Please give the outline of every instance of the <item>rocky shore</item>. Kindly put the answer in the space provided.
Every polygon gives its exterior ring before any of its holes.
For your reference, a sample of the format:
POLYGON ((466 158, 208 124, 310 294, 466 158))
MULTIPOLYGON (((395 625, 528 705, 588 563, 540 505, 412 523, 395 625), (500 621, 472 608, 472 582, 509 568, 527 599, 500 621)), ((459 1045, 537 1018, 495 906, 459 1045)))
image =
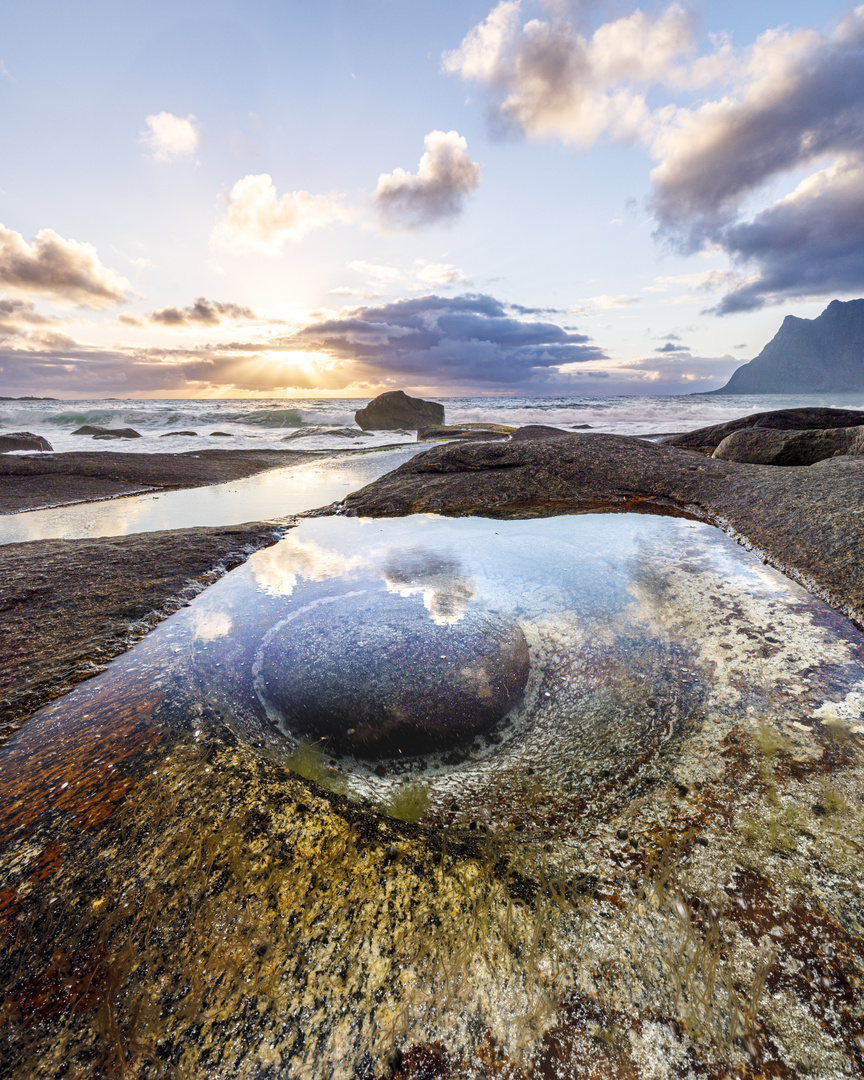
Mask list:
MULTIPOLYGON (((230 725, 208 686, 195 683, 183 658, 147 666, 153 634, 101 679, 85 682, 41 712, 0 750, 0 1078, 34 1075, 273 1077, 290 1075, 358 1080, 531 1080, 535 1077, 622 1080, 762 1080, 766 1077, 844 1079, 864 1070, 864 878, 864 766, 855 692, 832 713, 820 707, 840 669, 864 663, 864 647, 840 615, 806 607, 774 625, 770 582, 752 608, 726 602, 722 573, 668 551, 668 574, 640 580, 638 601, 657 643, 671 630, 689 645, 665 650, 656 669, 602 666, 596 673, 602 694, 670 714, 661 752, 623 778, 620 798, 583 815, 563 806, 570 832, 525 828, 517 804, 546 798, 533 768, 507 780, 514 816, 499 831, 466 819, 408 824, 382 808, 328 789, 326 761, 270 754, 230 725), (800 650, 813 640, 824 642, 825 656, 800 650)), ((524 518, 605 510, 679 514, 715 523, 858 621, 864 613, 861 504, 864 458, 836 457, 802 469, 746 465, 635 439, 523 427, 509 442, 441 444, 319 514, 388 517, 419 513, 524 518)), ((260 524, 89 541, 41 541, 0 548, 3 696, 12 722, 98 669, 196 592, 280 534, 276 526, 260 524)), ((122 484, 180 474, 129 465, 113 474, 100 453, 94 482, 122 484)))
POLYGON ((749 465, 708 458, 679 448, 616 435, 567 433, 552 428, 524 427, 505 443, 444 444, 418 456, 324 512, 375 517, 427 513, 500 517, 526 517, 613 510, 680 511, 718 525, 858 623, 864 623, 864 565, 859 554, 864 544, 864 517, 861 513, 864 457, 842 456, 801 468, 749 465))

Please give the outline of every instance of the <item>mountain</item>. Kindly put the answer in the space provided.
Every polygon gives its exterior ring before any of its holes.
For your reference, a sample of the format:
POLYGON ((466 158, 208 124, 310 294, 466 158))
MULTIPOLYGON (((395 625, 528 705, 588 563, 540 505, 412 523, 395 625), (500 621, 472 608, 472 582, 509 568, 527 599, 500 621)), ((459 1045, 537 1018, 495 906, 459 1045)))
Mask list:
POLYGON ((845 302, 834 300, 816 319, 804 319, 789 315, 785 318, 778 332, 757 357, 736 370, 724 388, 710 392, 716 394, 754 394, 864 391, 864 298, 845 302))

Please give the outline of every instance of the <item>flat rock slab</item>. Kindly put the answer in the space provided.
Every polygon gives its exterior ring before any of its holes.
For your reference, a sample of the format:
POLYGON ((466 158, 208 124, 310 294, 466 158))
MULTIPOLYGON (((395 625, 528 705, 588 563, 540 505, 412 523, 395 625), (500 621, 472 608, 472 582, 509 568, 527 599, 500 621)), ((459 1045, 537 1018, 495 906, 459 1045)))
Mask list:
POLYGON ((130 536, 71 541, 47 540, 0 546, 0 742, 12 732, 20 721, 50 699, 103 669, 110 659, 124 651, 154 625, 226 571, 244 561, 252 552, 276 542, 284 530, 272 524, 253 524, 212 529, 196 528, 130 536))
POLYGON ((173 454, 84 451, 36 457, 0 457, 0 513, 13 513, 52 506, 139 493, 146 490, 194 487, 237 480, 270 469, 299 463, 334 451, 303 452, 288 450, 203 450, 173 454))
POLYGON ((858 622, 864 622, 864 567, 860 555, 864 541, 864 458, 836 457, 806 468, 781 468, 701 458, 679 448, 620 436, 601 434, 573 434, 530 426, 519 430, 509 443, 443 444, 413 458, 391 473, 347 497, 334 512, 363 516, 397 516, 429 512, 447 515, 479 515, 507 518, 609 510, 670 509, 719 524, 790 576, 858 622))

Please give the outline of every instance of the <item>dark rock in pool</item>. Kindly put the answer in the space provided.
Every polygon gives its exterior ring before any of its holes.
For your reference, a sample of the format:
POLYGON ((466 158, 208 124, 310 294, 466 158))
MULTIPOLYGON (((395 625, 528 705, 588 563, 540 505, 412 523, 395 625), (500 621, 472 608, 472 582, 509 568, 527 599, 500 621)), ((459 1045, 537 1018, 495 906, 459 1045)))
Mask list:
POLYGON ((74 435, 87 435, 91 436, 95 439, 129 439, 142 437, 140 433, 130 428, 111 429, 92 425, 84 425, 71 433, 74 435))
POLYGON ((443 425, 445 416, 444 406, 438 403, 410 397, 400 390, 381 394, 355 413, 355 421, 363 430, 397 430, 401 429, 416 430, 433 425, 443 425))
POLYGON ((804 430, 777 430, 757 427, 738 430, 725 437, 711 455, 718 459, 743 463, 784 466, 808 466, 829 458, 847 455, 859 455, 864 453, 864 427, 850 427, 804 430))
POLYGON ((458 622, 436 624, 418 598, 405 598, 385 592, 341 597, 331 603, 317 605, 278 625, 263 646, 258 663, 257 690, 271 717, 296 739, 325 741, 327 752, 373 760, 455 749, 492 728, 520 701, 529 675, 529 650, 518 624, 484 612, 468 611, 458 622))
POLYGON ((53 447, 47 440, 42 437, 29 432, 13 432, 6 434, 0 435, 0 453, 15 451, 52 451, 53 447))

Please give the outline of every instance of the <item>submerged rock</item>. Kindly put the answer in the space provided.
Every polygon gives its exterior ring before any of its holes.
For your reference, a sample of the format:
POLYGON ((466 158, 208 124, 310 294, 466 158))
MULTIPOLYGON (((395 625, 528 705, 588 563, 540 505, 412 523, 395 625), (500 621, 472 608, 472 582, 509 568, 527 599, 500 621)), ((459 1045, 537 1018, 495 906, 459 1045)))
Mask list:
POLYGON ((808 466, 829 458, 846 455, 856 455, 864 453, 864 427, 851 427, 805 430, 778 430, 757 427, 738 430, 725 437, 715 450, 712 456, 718 459, 743 463, 783 466, 808 466))
POLYGON ((0 435, 0 453, 15 451, 53 451, 51 444, 44 438, 29 432, 13 432, 0 435))
POLYGON ((74 435, 89 435, 96 439, 115 439, 124 438, 129 439, 142 437, 140 433, 130 428, 124 428, 112 429, 91 425, 84 425, 71 433, 74 435))
POLYGON ((358 428, 340 427, 330 427, 326 425, 311 425, 299 429, 283 437, 281 441, 291 441, 297 439, 314 436, 331 436, 347 438, 371 437, 371 433, 358 428))
POLYGON ((189 430, 182 430, 178 431, 169 431, 164 433, 159 437, 180 436, 197 436, 197 432, 189 430))
POLYGON ((443 425, 445 416, 444 406, 438 403, 410 397, 400 390, 381 394, 355 413, 355 421, 363 430, 396 430, 400 429, 417 430, 433 425, 443 425))
POLYGON ((258 693, 270 713, 294 738, 325 742, 328 752, 374 759, 452 750, 493 728, 520 700, 529 674, 528 647, 520 626, 512 621, 485 613, 469 611, 456 622, 435 623, 421 603, 385 592, 340 597, 336 601, 311 607, 275 627, 265 642, 258 659, 258 693))

